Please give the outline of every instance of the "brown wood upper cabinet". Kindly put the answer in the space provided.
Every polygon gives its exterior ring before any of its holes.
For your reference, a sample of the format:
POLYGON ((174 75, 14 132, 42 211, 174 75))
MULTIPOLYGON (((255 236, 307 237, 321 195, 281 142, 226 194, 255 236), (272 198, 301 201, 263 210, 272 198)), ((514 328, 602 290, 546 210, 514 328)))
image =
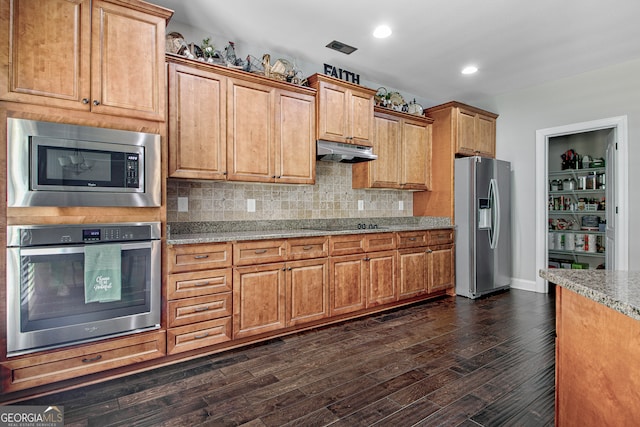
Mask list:
POLYGON ((391 111, 375 107, 373 150, 378 156, 378 160, 360 163, 352 165, 352 188, 385 188, 415 190, 428 190, 431 186, 431 124, 433 120, 429 118, 391 111))
POLYGON ((441 118, 449 121, 452 127, 450 136, 451 142, 455 147, 455 154, 466 156, 480 155, 486 157, 495 157, 496 120, 499 115, 454 101, 449 103, 427 109, 426 114, 431 117, 437 120, 441 118))
POLYGON ((184 178, 276 183, 313 184, 315 180, 315 91, 232 70, 169 56, 169 173, 171 177, 184 178))
POLYGON ((434 119, 433 128, 432 153, 432 184, 429 192, 416 192, 413 196, 414 216, 439 216, 448 217, 454 220, 454 161, 456 156, 480 155, 487 157, 495 157, 496 114, 479 109, 468 105, 453 101, 448 103, 426 109, 427 116, 434 119))
POLYGON ((169 63, 169 70, 169 173, 171 177, 182 178, 224 180, 227 172, 226 157, 226 77, 201 68, 179 64, 169 63))
POLYGON ((238 79, 228 79, 227 130, 228 134, 227 156, 228 180, 241 181, 310 184, 315 183, 315 96, 294 92, 238 79))
POLYGON ((319 74, 314 74, 308 78, 310 86, 317 90, 317 139, 343 143, 372 146, 373 136, 373 118, 375 90, 370 89, 327 76, 319 74))
POLYGON ((165 121, 165 84, 164 51, 166 22, 172 15, 171 11, 142 1, 96 0, 49 0, 45 2, 33 0, 1 0, 0 38, 2 42, 1 67, 9 72, 2 73, 0 85, 0 98, 6 100, 159 121, 165 121))

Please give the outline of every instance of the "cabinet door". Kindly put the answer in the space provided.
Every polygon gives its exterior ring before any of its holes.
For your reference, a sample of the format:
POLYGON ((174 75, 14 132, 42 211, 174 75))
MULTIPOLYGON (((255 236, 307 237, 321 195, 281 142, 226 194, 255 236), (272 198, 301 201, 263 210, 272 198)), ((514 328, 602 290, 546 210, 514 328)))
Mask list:
POLYGON ((378 155, 378 159, 372 162, 368 162, 355 166, 364 168, 370 167, 371 174, 369 186, 376 188, 399 188, 401 179, 401 171, 399 167, 400 161, 400 148, 402 132, 401 123, 401 119, 390 116, 376 116, 374 119, 375 136, 373 140, 374 153, 378 155))
POLYGON ((2 45, 1 64, 3 71, 0 75, 0 98, 4 100, 32 103, 64 108, 89 110, 90 86, 90 56, 91 16, 90 1, 56 0, 1 0, 0 38, 2 45), (86 104, 81 103, 83 98, 87 100, 86 104))
POLYGON ((233 336, 237 339, 277 330, 285 327, 285 267, 283 263, 236 268, 234 272, 233 285, 233 336))
POLYGON ((403 121, 401 152, 401 167, 402 175, 400 182, 403 189, 426 190, 431 188, 431 125, 407 120, 403 121))
POLYGON ((330 258, 330 315, 333 316, 360 310, 366 308, 366 267, 363 254, 330 258))
POLYGON ((315 97, 286 91, 277 91, 277 98, 275 124, 275 181, 279 183, 315 184, 315 167, 316 163, 315 150, 315 97))
MULTIPOLYGON (((165 121, 165 29, 166 17, 157 16, 110 3, 106 1, 92 0, 91 71, 91 108, 93 112, 161 121, 165 121)), ((50 52, 49 56, 59 54, 60 49, 56 48, 56 52, 50 52)))
POLYGON ((225 179, 226 171, 226 77, 192 67, 187 67, 169 63, 169 176, 179 178, 206 179, 225 179))
POLYGON ((319 82, 318 105, 318 139, 322 139, 332 141, 345 143, 349 133, 348 124, 348 96, 347 89, 335 84, 324 82, 319 82))
POLYGON ((459 108, 457 116, 458 122, 456 152, 461 154, 472 155, 476 154, 477 148, 477 143, 475 133, 475 121, 476 113, 472 111, 469 111, 459 108))
POLYGON ((411 249, 399 250, 399 268, 400 272, 399 287, 399 299, 407 298, 427 293, 428 279, 428 262, 426 254, 426 248, 411 249))
POLYGON ((367 254, 367 307, 373 307, 379 305, 396 301, 398 297, 396 282, 397 259, 397 255, 396 251, 386 251, 367 254))
POLYGON ((228 79, 227 108, 227 158, 228 180, 256 182, 273 182, 275 178, 274 169, 274 163, 275 159, 273 134, 275 89, 264 85, 233 79, 228 79))
POLYGON ((328 286, 329 278, 329 261, 325 258, 310 260, 293 262, 287 263, 287 299, 286 322, 287 326, 291 326, 325 318, 329 315, 329 290, 328 286))
POLYGON ((476 126, 477 150, 483 155, 490 157, 495 157, 495 142, 496 120, 493 118, 479 114, 476 119, 476 126))
POLYGON ((348 98, 349 104, 349 120, 350 126, 347 142, 360 145, 371 146, 373 141, 373 118, 374 102, 373 95, 363 92, 351 90, 348 98))
POLYGON ((429 271, 429 283, 428 292, 430 293, 452 288, 455 286, 455 252, 454 245, 447 245, 439 246, 429 249, 432 251, 428 253, 429 263, 428 267, 429 271))

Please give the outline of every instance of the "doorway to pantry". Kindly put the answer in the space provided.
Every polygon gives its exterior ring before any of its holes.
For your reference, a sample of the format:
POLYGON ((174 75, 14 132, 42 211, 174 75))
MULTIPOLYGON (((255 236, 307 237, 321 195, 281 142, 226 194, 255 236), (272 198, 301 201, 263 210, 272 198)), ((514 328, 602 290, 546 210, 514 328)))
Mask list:
MULTIPOLYGON (((623 270, 628 269, 628 219, 626 202, 628 192, 627 165, 627 116, 611 118, 544 129, 536 131, 536 271, 548 268, 601 268, 623 270)), ((536 291, 548 293, 548 284, 546 280, 536 277, 536 291)))

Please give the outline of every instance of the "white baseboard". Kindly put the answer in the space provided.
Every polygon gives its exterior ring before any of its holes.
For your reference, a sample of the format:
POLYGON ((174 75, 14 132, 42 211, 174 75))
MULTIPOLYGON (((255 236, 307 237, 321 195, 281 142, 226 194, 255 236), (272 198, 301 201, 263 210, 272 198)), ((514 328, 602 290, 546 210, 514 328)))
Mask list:
POLYGON ((547 293, 547 289, 539 289, 535 281, 515 278, 511 278, 511 288, 516 289, 534 292, 543 293, 547 293))

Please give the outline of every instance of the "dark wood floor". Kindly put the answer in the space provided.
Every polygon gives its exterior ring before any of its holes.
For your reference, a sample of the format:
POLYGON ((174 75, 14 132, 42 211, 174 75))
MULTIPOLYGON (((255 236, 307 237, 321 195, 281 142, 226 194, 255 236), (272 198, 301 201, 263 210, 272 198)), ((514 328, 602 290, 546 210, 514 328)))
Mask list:
POLYGON ((66 426, 186 426, 206 425, 289 426, 413 426, 449 425, 454 426, 536 426, 552 425, 554 418, 554 297, 549 295, 513 290, 474 301, 459 297, 450 297, 270 341, 266 343, 207 357, 101 384, 20 403, 64 405, 66 426))

